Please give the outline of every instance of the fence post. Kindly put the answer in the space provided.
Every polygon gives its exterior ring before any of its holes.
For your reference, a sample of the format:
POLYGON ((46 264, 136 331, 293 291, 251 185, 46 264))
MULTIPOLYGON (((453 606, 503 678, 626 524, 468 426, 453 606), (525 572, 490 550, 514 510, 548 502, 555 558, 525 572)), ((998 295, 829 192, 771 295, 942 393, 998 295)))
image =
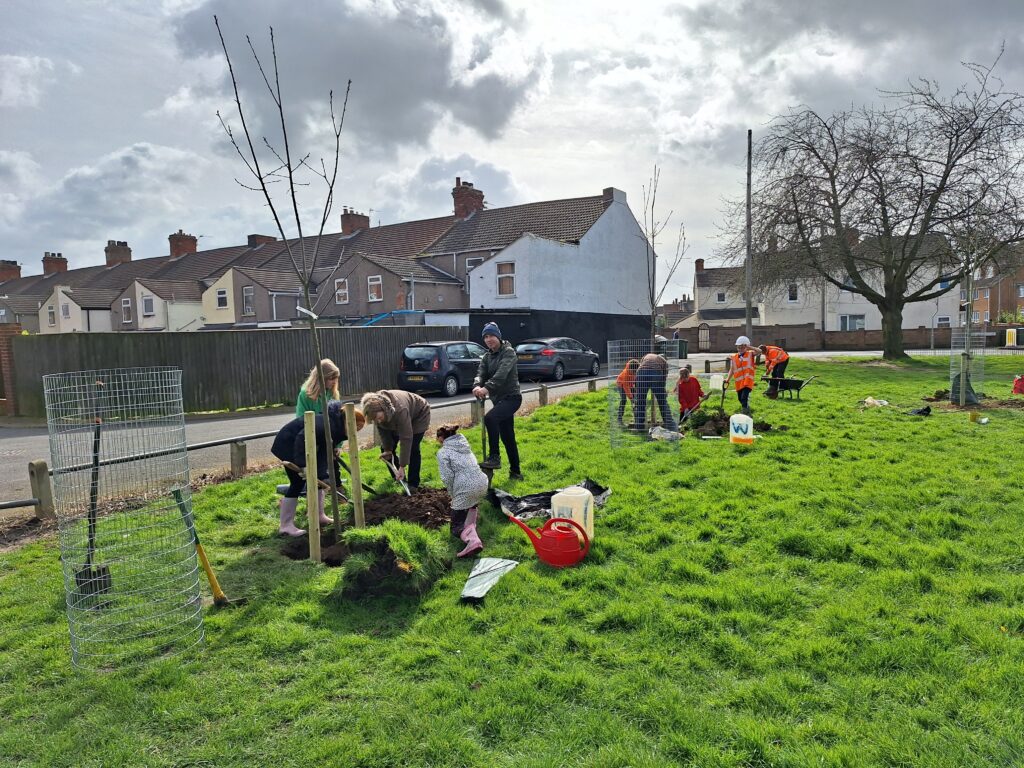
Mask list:
POLYGON ((596 392, 597 388, 597 379, 592 379, 588 381, 588 392, 596 392))
POLYGON ((711 371, 711 362, 710 358, 706 358, 704 361, 704 372, 706 373, 710 373, 711 371))
POLYGON ((361 473, 359 458, 358 432, 355 415, 355 405, 347 402, 344 407, 347 434, 349 435, 348 444, 352 497, 355 527, 362 528, 366 527, 363 503, 361 473))
POLYGON ((34 498, 38 499, 39 503, 35 507, 35 516, 41 521, 52 521, 56 519, 52 488, 47 464, 45 460, 36 460, 29 462, 28 467, 31 490, 34 498))
POLYGON ((307 515, 310 560, 316 563, 321 563, 319 493, 317 471, 318 463, 315 424, 315 412, 307 410, 304 414, 304 430, 306 463, 307 515))
POLYGON ((232 479, 237 479, 242 477, 245 473, 247 466, 247 447, 245 442, 241 441, 237 441, 230 444, 230 463, 231 469, 230 471, 232 479))
POLYGON ((539 402, 539 406, 544 406, 548 405, 548 386, 543 384, 539 386, 538 392, 539 402))

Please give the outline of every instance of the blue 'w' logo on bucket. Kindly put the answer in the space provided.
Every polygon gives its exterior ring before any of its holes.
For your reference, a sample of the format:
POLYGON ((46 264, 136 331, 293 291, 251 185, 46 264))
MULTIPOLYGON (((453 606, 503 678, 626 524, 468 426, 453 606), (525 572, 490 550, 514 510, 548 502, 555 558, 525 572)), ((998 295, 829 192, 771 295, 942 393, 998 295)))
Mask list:
POLYGON ((746 435, 748 432, 748 425, 744 423, 733 423, 732 426, 732 431, 737 434, 742 434, 746 435))

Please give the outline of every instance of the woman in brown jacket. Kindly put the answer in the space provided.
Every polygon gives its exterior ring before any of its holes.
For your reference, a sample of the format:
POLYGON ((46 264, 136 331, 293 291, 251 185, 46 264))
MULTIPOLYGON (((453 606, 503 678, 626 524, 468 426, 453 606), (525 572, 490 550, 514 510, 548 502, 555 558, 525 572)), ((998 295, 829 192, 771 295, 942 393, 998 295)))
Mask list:
POLYGON ((416 394, 400 390, 381 390, 364 394, 361 400, 361 409, 367 421, 377 424, 381 438, 381 460, 390 461, 393 455, 397 458, 399 479, 405 479, 412 490, 419 486, 421 462, 420 445, 430 423, 430 405, 425 399, 416 394))

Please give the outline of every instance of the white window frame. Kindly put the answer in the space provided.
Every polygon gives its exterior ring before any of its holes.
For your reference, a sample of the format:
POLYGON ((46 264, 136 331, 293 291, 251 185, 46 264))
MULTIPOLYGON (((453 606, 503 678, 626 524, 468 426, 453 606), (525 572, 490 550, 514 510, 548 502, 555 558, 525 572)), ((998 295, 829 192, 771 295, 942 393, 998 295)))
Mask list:
POLYGON ((383 302, 384 298, 382 275, 372 275, 367 277, 367 290, 368 302, 373 303, 383 302), (375 287, 379 290, 375 298, 375 287))
POLYGON ((228 298, 228 293, 227 289, 216 289, 216 309, 225 309, 229 307, 228 298))
POLYGON ((62 319, 69 320, 70 318, 70 306, 68 302, 61 302, 61 315, 62 319))
POLYGON ((797 303, 799 300, 799 288, 796 282, 787 284, 787 303, 797 303))
POLYGON ((130 324, 132 321, 132 303, 131 298, 122 298, 121 304, 122 324, 130 324))
POLYGON ((47 316, 48 326, 56 326, 56 313, 54 305, 47 305, 47 316))
POLYGON ((155 300, 153 295, 143 294, 142 297, 142 317, 151 317, 155 316, 155 300), (147 301, 149 309, 147 309, 147 301))
POLYGON ((727 303, 727 292, 723 291, 716 291, 716 295, 715 299, 717 304, 723 304, 727 303))
POLYGON ((941 315, 936 317, 936 328, 951 328, 951 316, 943 316, 941 315))
POLYGON ((961 288, 960 291, 960 301, 963 302, 967 300, 967 292, 966 288, 961 288))
POLYGON ((980 320, 980 312, 979 310, 976 310, 972 311, 972 322, 976 323, 981 321, 980 320))
POLYGON ((466 257, 465 262, 466 273, 468 274, 471 270, 483 263, 485 257, 466 257))
POLYGON ((842 331, 847 331, 866 330, 866 315, 847 314, 839 315, 840 329, 842 331), (859 318, 862 328, 852 327, 856 325, 856 319, 859 318), (843 328, 844 322, 845 321, 846 328, 843 328))
POLYGON ((248 285, 242 287, 242 316, 255 316, 254 299, 254 286, 248 285))
POLYGON ((980 299, 980 289, 976 288, 973 291, 973 301, 976 301, 980 299))
POLYGON ((1024 284, 1021 284, 1017 286, 1018 292, 1018 298, 1024 298, 1024 284))
POLYGON ((987 322, 986 323, 990 322, 991 316, 990 311, 986 309, 983 313, 983 322, 987 322))
POLYGON ((502 298, 509 298, 516 297, 516 270, 514 261, 506 261, 502 262, 496 262, 496 296, 502 298), (502 279, 511 280, 511 291, 502 291, 502 279), (510 266, 512 271, 503 273, 501 269, 505 266, 510 266))
POLYGON ((342 278, 334 280, 335 298, 336 305, 342 305, 350 303, 349 287, 348 286, 348 278, 342 278))
POLYGON ((7 310, 6 308, 0 307, 0 323, 5 323, 6 321, 7 310))

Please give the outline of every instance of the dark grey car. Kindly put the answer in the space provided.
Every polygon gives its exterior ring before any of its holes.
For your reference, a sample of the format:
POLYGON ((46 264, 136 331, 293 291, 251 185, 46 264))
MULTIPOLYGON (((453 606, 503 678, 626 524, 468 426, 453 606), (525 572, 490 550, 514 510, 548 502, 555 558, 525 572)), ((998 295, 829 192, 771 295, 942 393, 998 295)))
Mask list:
POLYGON ((580 342, 568 337, 545 337, 525 340, 516 347, 518 359, 518 370, 520 378, 527 380, 543 378, 551 378, 560 382, 566 375, 598 375, 600 368, 599 355, 580 342))
POLYGON ((407 346, 402 354, 398 379, 399 387, 407 391, 438 391, 449 397, 456 396, 461 389, 467 389, 471 387, 485 350, 479 343, 455 340, 451 341, 418 343, 407 346))

